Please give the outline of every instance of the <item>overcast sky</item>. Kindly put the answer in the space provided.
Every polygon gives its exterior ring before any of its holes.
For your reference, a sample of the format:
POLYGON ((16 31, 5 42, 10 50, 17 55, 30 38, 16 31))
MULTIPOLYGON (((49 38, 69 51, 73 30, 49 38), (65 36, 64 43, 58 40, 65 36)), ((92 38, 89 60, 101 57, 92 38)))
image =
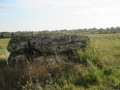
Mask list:
POLYGON ((0 31, 29 31, 48 30, 52 30, 69 29, 88 28, 94 28, 92 27, 100 28, 113 27, 120 26, 120 0, 0 0, 0 31))

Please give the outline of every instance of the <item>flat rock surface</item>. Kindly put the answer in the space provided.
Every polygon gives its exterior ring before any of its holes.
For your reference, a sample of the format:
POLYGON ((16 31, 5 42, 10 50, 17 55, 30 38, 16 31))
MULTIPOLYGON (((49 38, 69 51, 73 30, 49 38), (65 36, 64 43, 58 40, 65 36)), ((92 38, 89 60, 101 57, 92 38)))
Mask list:
POLYGON ((22 52, 29 51, 31 49, 37 50, 41 52, 59 52, 68 51, 73 49, 84 48, 88 43, 90 41, 88 37, 87 36, 71 35, 65 35, 65 36, 54 38, 49 37, 47 38, 43 37, 45 38, 37 37, 29 37, 25 36, 21 37, 15 37, 11 39, 9 43, 7 48, 9 52, 22 52))

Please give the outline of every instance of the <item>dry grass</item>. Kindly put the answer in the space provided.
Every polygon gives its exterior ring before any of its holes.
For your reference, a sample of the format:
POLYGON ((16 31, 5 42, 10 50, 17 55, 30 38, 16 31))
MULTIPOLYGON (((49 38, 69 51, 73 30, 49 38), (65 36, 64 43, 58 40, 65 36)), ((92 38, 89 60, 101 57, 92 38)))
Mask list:
POLYGON ((0 89, 8 89, 8 88, 12 90, 15 89, 32 88, 34 84, 39 82, 39 84, 40 82, 42 87, 45 87, 46 83, 48 83, 48 80, 51 78, 53 78, 57 76, 58 75, 62 75, 62 73, 70 74, 79 72, 80 73, 84 73, 85 70, 88 70, 82 65, 77 65, 73 63, 61 63, 53 65, 52 65, 48 67, 47 64, 44 64, 40 62, 39 62, 32 64, 28 63, 23 66, 22 68, 12 67, 8 67, 5 63, 4 66, 0 67, 0 89))

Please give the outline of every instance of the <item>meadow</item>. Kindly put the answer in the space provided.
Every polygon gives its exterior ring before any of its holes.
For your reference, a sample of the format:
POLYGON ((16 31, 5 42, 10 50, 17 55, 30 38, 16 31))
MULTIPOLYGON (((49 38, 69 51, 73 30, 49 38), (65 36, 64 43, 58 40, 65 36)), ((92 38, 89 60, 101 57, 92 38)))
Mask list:
POLYGON ((50 67, 47 67, 47 65, 43 65, 40 63, 35 63, 33 64, 29 63, 22 68, 20 69, 16 67, 11 67, 7 66, 6 61, 6 59, 9 55, 9 53, 6 48, 6 51, 6 56, 5 57, 3 46, 7 47, 8 41, 9 43, 10 38, 4 39, 0 39, 0 90, 22 90, 20 89, 27 90, 31 89, 34 90, 86 90, 84 89, 93 90, 119 90, 120 88, 120 33, 117 33, 113 34, 83 34, 89 37, 91 41, 90 44, 86 47, 85 51, 81 50, 73 51, 76 56, 76 58, 75 62, 63 63, 58 65, 54 65, 50 67))

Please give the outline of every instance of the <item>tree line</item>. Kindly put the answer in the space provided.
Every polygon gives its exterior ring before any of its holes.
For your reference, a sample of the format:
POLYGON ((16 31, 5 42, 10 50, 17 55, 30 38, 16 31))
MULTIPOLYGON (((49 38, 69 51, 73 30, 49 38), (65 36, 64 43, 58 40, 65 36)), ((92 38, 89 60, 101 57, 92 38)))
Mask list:
POLYGON ((120 33, 120 27, 113 27, 109 28, 104 28, 106 29, 101 28, 97 29, 98 28, 92 28, 86 29, 88 28, 82 29, 78 29, 66 30, 68 29, 61 30, 47 31, 48 30, 42 31, 33 32, 31 31, 26 31, 20 32, 22 31, 12 32, 0 32, 0 38, 9 38, 25 35, 29 35, 44 34, 48 33, 47 34, 49 33, 50 35, 50 33, 55 34, 55 33, 62 34, 62 33, 73 34, 81 33, 86 34, 107 34, 116 33, 120 33))

